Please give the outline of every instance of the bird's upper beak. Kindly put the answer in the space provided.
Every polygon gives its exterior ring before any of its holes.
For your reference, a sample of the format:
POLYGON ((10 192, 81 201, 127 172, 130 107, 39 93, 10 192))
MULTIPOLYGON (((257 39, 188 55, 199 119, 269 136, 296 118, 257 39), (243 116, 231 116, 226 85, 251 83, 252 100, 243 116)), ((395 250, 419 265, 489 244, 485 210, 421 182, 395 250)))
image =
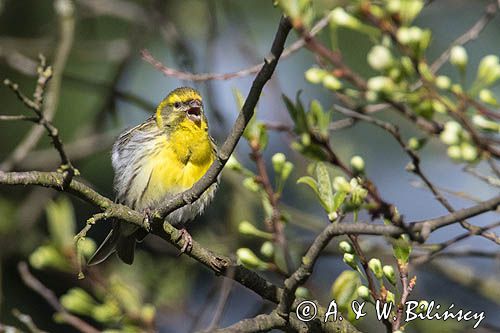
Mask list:
POLYGON ((200 125, 201 121, 201 102, 198 100, 194 100, 189 103, 189 107, 190 107, 187 111, 187 118, 194 122, 198 125, 200 125))

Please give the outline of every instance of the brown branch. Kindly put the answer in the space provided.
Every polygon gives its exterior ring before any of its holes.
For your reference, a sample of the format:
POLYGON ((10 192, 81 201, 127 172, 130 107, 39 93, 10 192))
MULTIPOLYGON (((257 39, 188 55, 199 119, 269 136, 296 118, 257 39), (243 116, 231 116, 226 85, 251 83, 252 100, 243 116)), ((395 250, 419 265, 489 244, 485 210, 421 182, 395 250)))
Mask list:
MULTIPOLYGON (((438 255, 444 255, 442 251, 446 250, 450 246, 455 244, 465 239, 475 235, 484 234, 484 232, 500 226, 500 222, 498 222, 482 227, 478 227, 472 230, 459 235, 442 243, 434 245, 436 248, 424 255, 418 257, 412 260, 412 264, 416 265, 420 265, 428 262, 438 255)), ((498 236, 496 236, 496 237, 498 241, 498 236)), ((494 233, 491 234, 495 235, 494 233)))
POLYGON ((60 303, 53 291, 52 291, 45 286, 30 273, 28 266, 25 262, 18 263, 18 270, 21 277, 24 283, 31 289, 37 293, 44 298, 47 303, 62 317, 63 321, 79 331, 85 333, 99 333, 99 330, 90 325, 79 318, 69 313, 60 303))
POLYGON ((267 332, 273 329, 283 328, 287 326, 287 321, 274 312, 273 311, 270 315, 262 314, 250 319, 245 319, 240 321, 233 325, 226 328, 212 331, 218 333, 242 333, 267 332))
POLYGON ((285 225, 284 223, 282 214, 279 207, 279 194, 275 192, 271 183, 260 148, 261 149, 258 142, 249 142, 252 151, 250 155, 256 165, 258 174, 256 181, 260 183, 265 192, 270 204, 272 207, 272 211, 270 221, 267 221, 268 228, 273 234, 274 241, 281 249, 284 258, 286 267, 286 275, 292 270, 293 264, 290 254, 288 244, 284 230, 285 225))
MULTIPOLYGON (((420 158, 413 150, 408 147, 402 138, 397 127, 390 123, 379 120, 374 118, 343 107, 339 105, 335 105, 336 109, 345 115, 373 124, 383 129, 393 136, 393 137, 404 150, 411 159, 411 164, 407 165, 407 170, 413 173, 419 177, 429 189, 437 200, 451 213, 455 211, 452 206, 423 172, 420 166, 420 158)), ((479 230, 480 228, 473 225, 464 220, 459 223, 463 226, 462 227, 476 234, 479 234, 486 238, 498 243, 497 235, 491 234, 482 234, 479 230)))

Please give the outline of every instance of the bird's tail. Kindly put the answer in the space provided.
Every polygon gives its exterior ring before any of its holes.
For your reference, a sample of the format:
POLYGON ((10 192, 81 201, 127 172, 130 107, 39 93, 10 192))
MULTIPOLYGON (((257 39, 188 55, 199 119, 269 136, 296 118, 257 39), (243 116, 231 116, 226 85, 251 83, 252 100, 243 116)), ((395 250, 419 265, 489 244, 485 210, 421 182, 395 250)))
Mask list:
POLYGON ((119 258, 125 263, 130 265, 133 263, 136 240, 135 230, 131 232, 126 232, 122 225, 119 221, 113 221, 113 228, 88 262, 88 265, 95 265, 100 263, 107 259, 110 255, 116 252, 119 258))

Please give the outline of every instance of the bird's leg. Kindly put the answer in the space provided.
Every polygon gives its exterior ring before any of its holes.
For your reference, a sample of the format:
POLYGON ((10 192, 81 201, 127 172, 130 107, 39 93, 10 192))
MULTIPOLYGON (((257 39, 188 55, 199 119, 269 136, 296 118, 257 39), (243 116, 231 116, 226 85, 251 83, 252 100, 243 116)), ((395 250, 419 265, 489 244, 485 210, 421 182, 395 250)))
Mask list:
POLYGON ((186 253, 186 251, 191 251, 193 245, 193 241, 192 237, 189 233, 185 228, 183 228, 179 230, 180 232, 180 234, 177 240, 178 242, 182 237, 183 241, 183 245, 180 250, 181 252, 180 254, 186 253))
POLYGON ((145 215, 143 222, 143 225, 145 229, 149 232, 151 232, 151 223, 153 219, 153 210, 149 207, 148 207, 144 209, 143 212, 145 215))

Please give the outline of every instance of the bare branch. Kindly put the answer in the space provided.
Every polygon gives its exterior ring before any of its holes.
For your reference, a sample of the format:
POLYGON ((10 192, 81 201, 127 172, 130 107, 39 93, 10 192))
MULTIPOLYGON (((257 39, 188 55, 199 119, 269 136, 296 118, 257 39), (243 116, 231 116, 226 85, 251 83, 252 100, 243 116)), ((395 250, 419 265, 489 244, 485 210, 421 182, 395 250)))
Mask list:
MULTIPOLYGON (((47 90, 42 112, 47 121, 52 121, 58 105, 63 71, 73 43, 75 22, 73 12, 73 3, 68 0, 70 8, 65 10, 56 10, 59 20, 60 39, 55 53, 54 64, 54 71, 51 83, 47 90)), ((5 171, 12 170, 17 164, 23 160, 26 156, 36 145, 44 133, 44 128, 39 126, 34 126, 19 145, 14 150, 0 165, 0 169, 5 171)))
POLYGON ((26 263, 22 262, 18 264, 18 270, 24 283, 30 288, 44 298, 47 303, 56 311, 59 313, 64 321, 79 331, 85 333, 99 333, 99 330, 90 325, 79 318, 71 314, 62 306, 54 293, 33 276, 30 272, 26 263))
POLYGON ((486 7, 485 12, 466 32, 453 41, 450 45, 432 64, 430 68, 433 73, 437 72, 449 58, 451 50, 454 46, 459 45, 463 45, 473 40, 475 40, 488 24, 492 21, 496 14, 500 4, 489 3, 486 7))
MULTIPOLYGON (((196 81, 219 80, 228 80, 234 78, 238 78, 257 73, 260 71, 265 62, 255 65, 251 67, 234 72, 228 73, 207 73, 195 74, 174 69, 166 66, 152 56, 152 54, 147 50, 143 50, 141 53, 144 60, 152 65, 166 76, 170 77, 175 77, 181 80, 191 81, 198 82, 196 81)), ((291 55, 303 47, 306 43, 304 39, 299 39, 283 51, 281 58, 285 58, 291 55)), ((328 25, 329 17, 328 15, 317 22, 317 23, 311 30, 311 35, 313 36, 320 32, 325 27, 328 25)))

